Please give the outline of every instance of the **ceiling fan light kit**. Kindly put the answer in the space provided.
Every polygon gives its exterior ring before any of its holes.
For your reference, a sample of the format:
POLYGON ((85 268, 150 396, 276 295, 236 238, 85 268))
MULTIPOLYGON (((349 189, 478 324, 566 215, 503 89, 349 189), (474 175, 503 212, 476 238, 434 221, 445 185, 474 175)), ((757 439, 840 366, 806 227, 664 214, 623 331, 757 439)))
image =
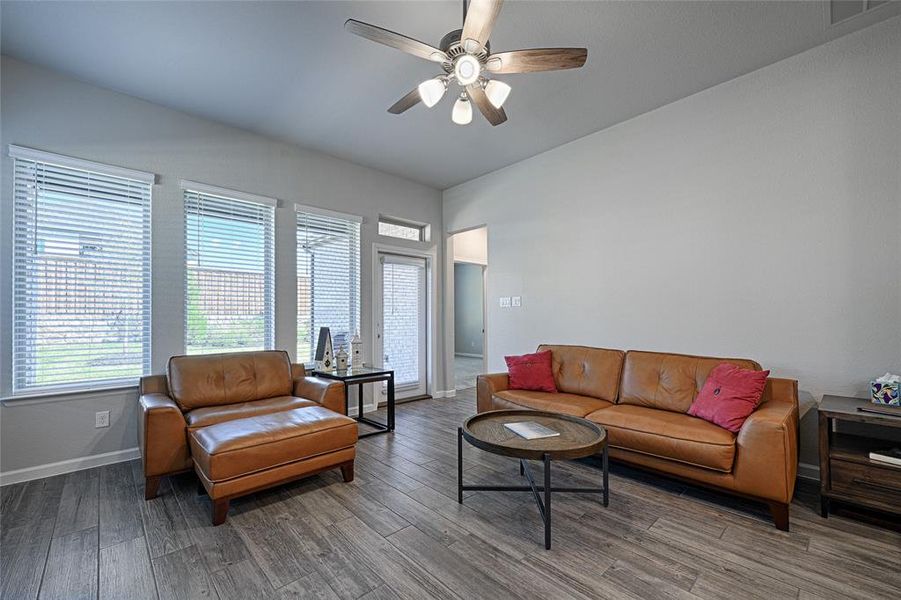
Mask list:
POLYGON ((417 90, 423 103, 430 109, 441 100, 447 91, 447 79, 439 76, 435 78, 427 80, 419 84, 417 90))
POLYGON ((383 28, 351 19, 345 21, 345 29, 354 34, 433 62, 440 63, 445 73, 423 82, 388 109, 391 114, 400 114, 420 102, 431 108, 443 98, 451 81, 463 89, 452 110, 452 122, 464 126, 472 121, 472 103, 476 106, 486 119, 495 127, 508 119, 502 107, 511 92, 510 84, 494 79, 489 79, 485 75, 524 73, 577 68, 583 66, 587 58, 587 48, 538 48, 491 54, 490 35, 504 0, 463 0, 464 19, 463 28, 448 33, 441 40, 438 48, 383 28))
POLYGON ((465 92, 463 92, 454 104, 452 114, 452 120, 455 124, 462 125, 468 125, 472 120, 472 109, 471 104, 465 92))

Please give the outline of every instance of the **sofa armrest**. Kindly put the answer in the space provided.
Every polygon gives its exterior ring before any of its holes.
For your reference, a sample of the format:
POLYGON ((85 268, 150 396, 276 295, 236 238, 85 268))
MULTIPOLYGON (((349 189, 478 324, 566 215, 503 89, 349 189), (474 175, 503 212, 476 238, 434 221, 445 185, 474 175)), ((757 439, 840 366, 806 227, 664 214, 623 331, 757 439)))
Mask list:
POLYGON ((313 376, 305 376, 294 379, 294 396, 314 401, 331 410, 340 414, 346 414, 345 402, 344 383, 339 381, 313 376))
POLYGON ((507 373, 495 373, 493 374, 482 374, 477 376, 477 410, 479 413, 493 410, 491 399, 495 393, 509 389, 509 377, 507 373))
POLYGON ((145 477, 155 477, 185 470, 191 468, 191 460, 187 442, 186 422, 180 409, 170 397, 161 393, 147 393, 139 397, 139 440, 145 477))
POLYGON ((760 405, 744 423, 736 439, 736 458, 733 472, 738 485, 744 493, 786 504, 790 503, 793 496, 798 464, 798 405, 791 402, 768 401, 760 405))

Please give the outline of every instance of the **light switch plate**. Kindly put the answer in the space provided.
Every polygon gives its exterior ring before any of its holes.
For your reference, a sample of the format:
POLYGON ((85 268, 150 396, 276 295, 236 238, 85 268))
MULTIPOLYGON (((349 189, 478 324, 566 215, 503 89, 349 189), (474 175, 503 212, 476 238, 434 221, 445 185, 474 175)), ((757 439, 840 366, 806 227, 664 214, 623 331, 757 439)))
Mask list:
POLYGON ((520 307, 521 305, 521 296, 513 296, 511 300, 513 308, 514 307, 520 307))
POLYGON ((499 304, 501 308, 509 308, 511 305, 511 297, 500 297, 499 300, 499 304))
POLYGON ((110 423, 110 413, 107 409, 107 411, 99 411, 95 413, 95 428, 104 428, 109 427, 110 423))

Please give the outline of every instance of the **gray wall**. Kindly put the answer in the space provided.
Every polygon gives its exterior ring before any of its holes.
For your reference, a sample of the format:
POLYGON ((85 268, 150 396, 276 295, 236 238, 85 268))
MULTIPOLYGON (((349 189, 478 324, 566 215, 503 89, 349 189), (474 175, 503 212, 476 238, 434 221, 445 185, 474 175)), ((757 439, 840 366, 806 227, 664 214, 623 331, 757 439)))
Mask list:
MULTIPOLYGON (((446 191, 444 209, 446 231, 488 224, 491 268, 488 277, 488 363, 491 370, 503 370, 503 355, 532 351, 541 341, 755 358, 777 376, 794 378, 817 399, 824 393, 865 395, 869 378, 901 369, 901 18, 894 18, 446 191), (499 309, 498 296, 523 295, 522 308, 499 309)), ((814 432, 805 421, 801 462, 816 463, 814 432)))
POLYGON ((483 282, 482 267, 478 265, 465 263, 454 263, 454 329, 455 353, 460 354, 482 356, 483 350, 483 282))
MULTIPOLYGON (((362 336, 371 342, 371 254, 379 212, 431 224, 434 231, 443 231, 440 191, 348 162, 195 117, 114 92, 95 87, 6 57, 2 59, 2 135, 0 241, 2 271, 0 304, 0 394, 7 396, 10 390, 11 312, 11 275, 12 163, 6 148, 10 143, 104 163, 154 172, 159 176, 153 190, 153 370, 160 372, 169 356, 183 352, 183 289, 184 271, 183 208, 179 182, 181 178, 278 198, 276 229, 276 346, 294 353, 296 332, 294 202, 362 215, 362 336)), ((0 472, 98 454, 136 447, 136 391, 129 390, 30 400, 7 400, 0 409, 0 472), (94 412, 111 410, 111 428, 94 429, 94 412)), ((383 242, 422 249, 436 245, 381 238, 383 242)), ((436 389, 444 389, 440 369, 436 389)))

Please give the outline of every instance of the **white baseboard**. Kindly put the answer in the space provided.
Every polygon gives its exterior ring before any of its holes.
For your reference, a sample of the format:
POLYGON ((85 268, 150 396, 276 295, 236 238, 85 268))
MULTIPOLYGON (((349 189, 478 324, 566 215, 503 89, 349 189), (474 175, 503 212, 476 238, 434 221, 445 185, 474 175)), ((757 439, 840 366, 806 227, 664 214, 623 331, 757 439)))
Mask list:
POLYGON ((797 476, 801 478, 808 479, 815 481, 819 481, 820 478, 819 473, 819 466, 801 462, 798 466, 797 476))
POLYGON ((0 487, 13 484, 77 471, 140 458, 140 451, 138 447, 82 457, 0 473, 0 487))
POLYGON ((435 390, 432 394, 433 398, 439 398, 454 397, 456 394, 456 389, 450 389, 452 390, 439 391, 435 390))

